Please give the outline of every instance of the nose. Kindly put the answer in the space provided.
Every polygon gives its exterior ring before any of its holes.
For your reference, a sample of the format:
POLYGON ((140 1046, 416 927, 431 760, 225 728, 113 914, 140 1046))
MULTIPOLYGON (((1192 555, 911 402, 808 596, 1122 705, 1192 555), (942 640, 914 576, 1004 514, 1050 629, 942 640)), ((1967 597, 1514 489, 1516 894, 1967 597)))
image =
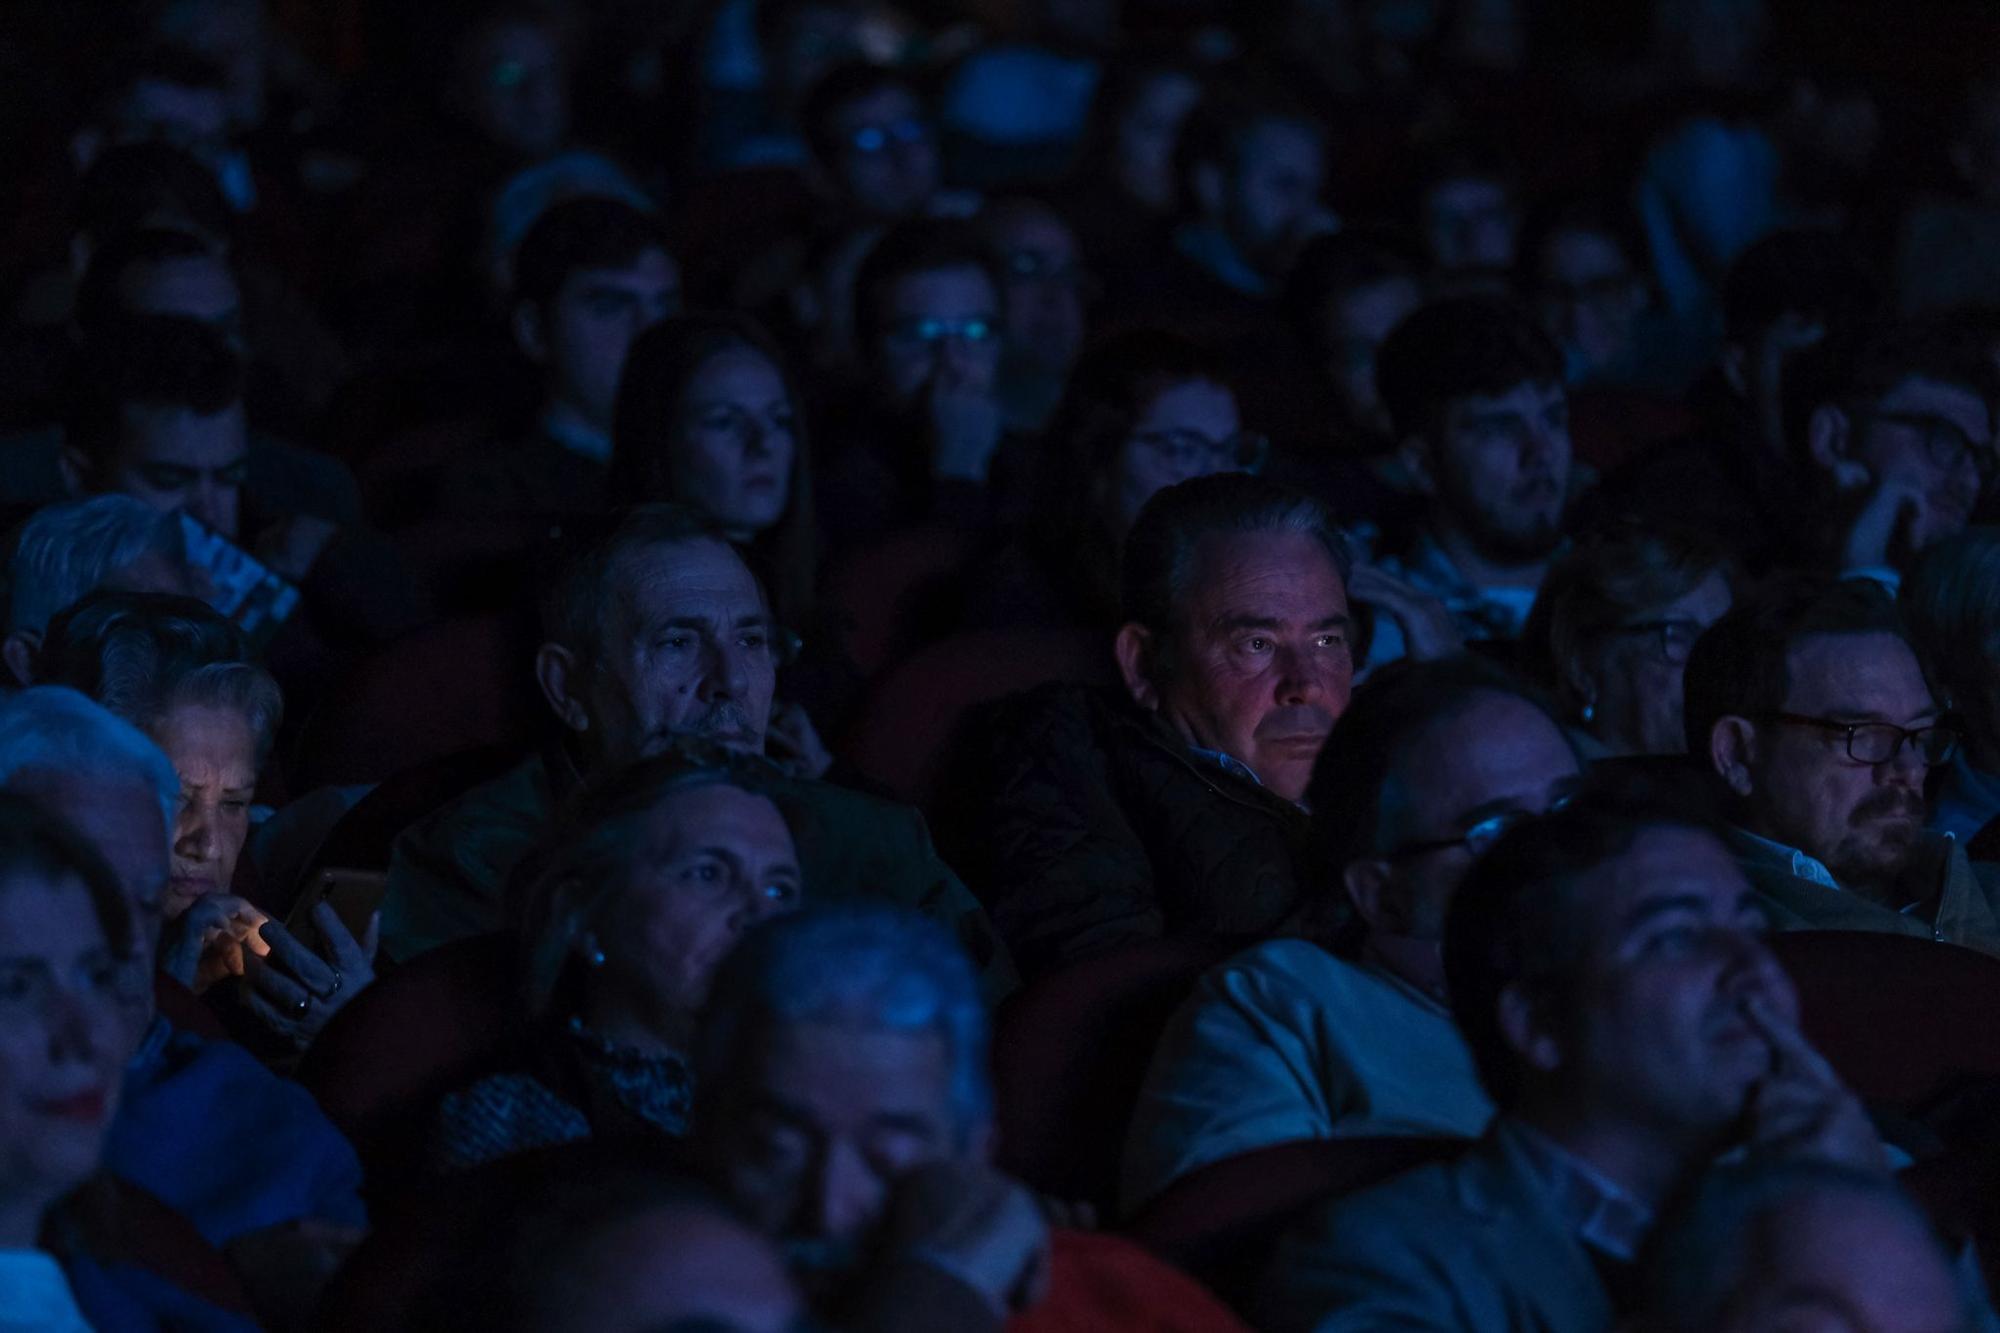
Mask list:
POLYGON ((49 999, 46 1010, 51 1056, 56 1059, 83 1062, 93 1060, 96 1054, 98 1037, 90 1004, 68 987, 57 987, 49 999))
POLYGON ((739 698, 745 693, 747 684, 746 652, 732 641, 718 640, 710 642, 705 657, 704 668, 698 691, 699 697, 709 700, 739 698))
POLYGON ((835 1140, 822 1154, 815 1173, 808 1220, 815 1236, 838 1239, 854 1236, 867 1228, 879 1210, 884 1196, 884 1186, 859 1152, 847 1144, 835 1140))
POLYGON ((194 516, 209 527, 226 535, 230 533, 234 525, 229 511, 233 490, 209 480, 199 482, 190 497, 188 507, 194 516))
POLYGON ((1726 992, 1737 998, 1760 997, 1787 1015, 1797 1013, 1797 995, 1788 975, 1768 946, 1763 936, 1753 931, 1739 928, 1729 928, 1724 931, 1729 953, 1724 985, 1726 992))
POLYGON ((1275 650, 1275 660, 1278 673, 1277 698, 1280 703, 1291 706, 1320 704, 1328 691, 1324 667, 1294 645, 1281 643, 1275 650))
POLYGON ((217 859, 220 841, 213 810, 207 804, 191 803, 183 807, 175 851, 188 859, 205 862, 217 859))
POLYGON ((1884 764, 1877 767, 1891 785, 1921 790, 1928 775, 1928 769, 1918 752, 1914 738, 1904 737, 1894 755, 1884 764))

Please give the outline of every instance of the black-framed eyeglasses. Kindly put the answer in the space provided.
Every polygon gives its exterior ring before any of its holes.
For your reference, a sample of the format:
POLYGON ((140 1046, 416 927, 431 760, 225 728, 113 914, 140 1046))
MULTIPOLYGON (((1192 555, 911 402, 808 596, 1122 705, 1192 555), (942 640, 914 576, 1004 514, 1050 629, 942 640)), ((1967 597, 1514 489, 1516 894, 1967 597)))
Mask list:
POLYGON ((1706 628, 1700 622, 1685 618, 1666 618, 1630 622, 1610 627, 1602 632, 1614 636, 1651 636, 1660 661, 1666 665, 1683 666, 1688 660, 1695 642, 1706 628))
POLYGON ((1528 822, 1560 810, 1568 804, 1570 797, 1564 796, 1552 802, 1547 811, 1511 810, 1499 812, 1476 822, 1455 836, 1403 844, 1387 852, 1382 859, 1392 862, 1411 859, 1449 849, 1462 847, 1476 857, 1481 856, 1501 839, 1507 832, 1528 822))
POLYGON ((1000 336, 996 319, 984 315, 959 319, 945 319, 921 317, 898 321, 889 327, 888 336, 893 340, 909 345, 920 345, 933 349, 947 340, 956 340, 976 345, 987 343, 1000 336))
POLYGON ((1944 415, 1933 413, 1885 410, 1862 406, 1854 409, 1855 414, 1867 420, 1899 426, 1919 433, 1928 456, 1933 464, 1946 469, 1955 468, 1962 457, 1969 456, 1982 478, 1990 478, 2000 464, 2000 456, 1989 442, 1975 441, 1960 424, 1944 415))
POLYGON ((1162 463, 1183 474, 1197 475, 1208 472, 1229 471, 1257 472, 1268 458, 1271 443, 1265 436, 1252 432, 1241 432, 1219 440, 1188 430, 1159 430, 1134 433, 1132 443, 1146 450, 1162 463))
POLYGON ((1873 722, 1853 723, 1792 713, 1781 712, 1773 715, 1773 721, 1843 734, 1848 757, 1859 763, 1876 765, 1893 762, 1907 741, 1927 767, 1943 764, 1951 759, 1961 740, 1961 734, 1947 724, 1930 724, 1915 728, 1905 728, 1894 724, 1873 722))
POLYGON ((879 126, 867 126, 856 130, 849 136, 849 144, 855 151, 867 155, 874 155, 885 151, 893 145, 916 145, 930 142, 934 133, 928 122, 917 119, 906 119, 879 126))

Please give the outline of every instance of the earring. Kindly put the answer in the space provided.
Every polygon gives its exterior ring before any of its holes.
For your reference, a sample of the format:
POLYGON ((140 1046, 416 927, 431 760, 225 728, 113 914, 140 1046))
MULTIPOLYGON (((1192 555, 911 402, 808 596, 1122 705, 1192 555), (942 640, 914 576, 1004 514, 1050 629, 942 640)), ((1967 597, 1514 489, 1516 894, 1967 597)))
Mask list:
POLYGON ((1587 724, 1591 723, 1594 720, 1595 712, 1594 702, 1587 701, 1582 708, 1580 715, 1582 721, 1587 724))

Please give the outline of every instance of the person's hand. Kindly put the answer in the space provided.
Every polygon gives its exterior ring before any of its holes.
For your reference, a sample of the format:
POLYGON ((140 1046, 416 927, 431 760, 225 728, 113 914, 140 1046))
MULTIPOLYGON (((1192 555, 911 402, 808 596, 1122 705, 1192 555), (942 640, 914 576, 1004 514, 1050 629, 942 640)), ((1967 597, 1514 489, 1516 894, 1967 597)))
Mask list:
POLYGON ((294 514, 278 520, 262 533, 254 553, 268 567, 294 583, 302 583, 338 532, 337 524, 311 515, 294 514))
POLYGON ((984 483, 1003 430, 1002 411, 992 385, 978 378, 965 376, 943 365, 929 383, 928 415, 931 432, 931 461, 933 474, 939 478, 984 483))
POLYGON ((243 975, 246 970, 245 953, 255 955, 265 952, 259 929, 269 922, 269 916, 243 898, 225 894, 209 894, 195 900, 179 918, 169 924, 162 943, 161 968, 198 994, 226 977, 243 975))
POLYGON ((1437 599, 1374 566, 1359 566, 1354 570, 1348 586, 1349 596, 1391 617, 1402 630, 1407 658, 1420 661, 1434 660, 1455 655, 1464 649, 1463 639, 1445 606, 1437 599))
POLYGON ((1890 475, 1870 483, 1842 536, 1840 558, 1843 570, 1869 569, 1895 565, 1912 547, 1912 540, 1927 508, 1922 482, 1890 475))
POLYGON ((260 931, 267 949, 259 965, 249 970, 243 1001, 264 1027, 288 1041, 295 1049, 303 1051, 341 1008, 374 980, 373 963, 379 943, 379 913, 372 916, 361 940, 357 941, 328 902, 315 905, 311 916, 319 935, 317 952, 308 948, 277 921, 267 922, 260 931))
POLYGON ((888 1252, 933 1264, 969 1285, 1001 1315, 1030 1309, 1046 1297, 1049 1278, 1049 1225, 1032 1191, 984 1163, 947 1161, 921 1167, 898 1181, 886 1232, 888 1252))
POLYGON ((1748 1103, 1748 1146, 1751 1153, 1778 1158, 1821 1161, 1879 1174, 1888 1172, 1888 1162, 1879 1137, 1857 1098, 1846 1088, 1825 1058, 1811 1046, 1789 1016, 1755 994, 1746 1000, 1742 1009, 1750 1024, 1772 1048, 1771 1071, 1752 1088, 1748 1103))
POLYGON ((766 732, 766 755, 795 776, 816 779, 823 777, 833 764, 833 758, 821 740, 806 710, 796 703, 780 702, 774 707, 766 732))

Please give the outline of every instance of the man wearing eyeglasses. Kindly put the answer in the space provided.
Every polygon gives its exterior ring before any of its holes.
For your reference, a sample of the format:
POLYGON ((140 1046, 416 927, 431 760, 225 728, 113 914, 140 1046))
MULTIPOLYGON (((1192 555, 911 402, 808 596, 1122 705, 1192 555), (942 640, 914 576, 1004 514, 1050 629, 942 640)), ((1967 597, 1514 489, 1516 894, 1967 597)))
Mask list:
POLYGON ((1307 793, 1312 812, 1310 865, 1329 916, 1337 894, 1354 917, 1346 929, 1263 943, 1235 956, 1205 976, 1165 1030, 1126 1138, 1123 1206, 1135 1210, 1175 1180, 1213 1161, 1282 1141, 1397 1135, 1479 1135, 1493 1112, 1446 1004, 1441 940, 1446 907, 1477 858, 1508 829, 1560 805, 1581 776, 1576 752, 1547 709, 1497 668, 1471 657, 1393 666, 1362 686, 1330 736, 1307 793))
POLYGON ((1778 929, 1856 929, 1929 937, 2000 955, 2000 893, 1983 868, 1974 866, 1953 839, 1925 834, 1925 775, 1952 757, 1959 741, 1926 679, 1890 595, 1872 580, 1816 577, 1782 581, 1736 607, 1698 640, 1684 673, 1685 719, 1690 752, 1708 760, 1734 799, 1732 847, 1778 929))

